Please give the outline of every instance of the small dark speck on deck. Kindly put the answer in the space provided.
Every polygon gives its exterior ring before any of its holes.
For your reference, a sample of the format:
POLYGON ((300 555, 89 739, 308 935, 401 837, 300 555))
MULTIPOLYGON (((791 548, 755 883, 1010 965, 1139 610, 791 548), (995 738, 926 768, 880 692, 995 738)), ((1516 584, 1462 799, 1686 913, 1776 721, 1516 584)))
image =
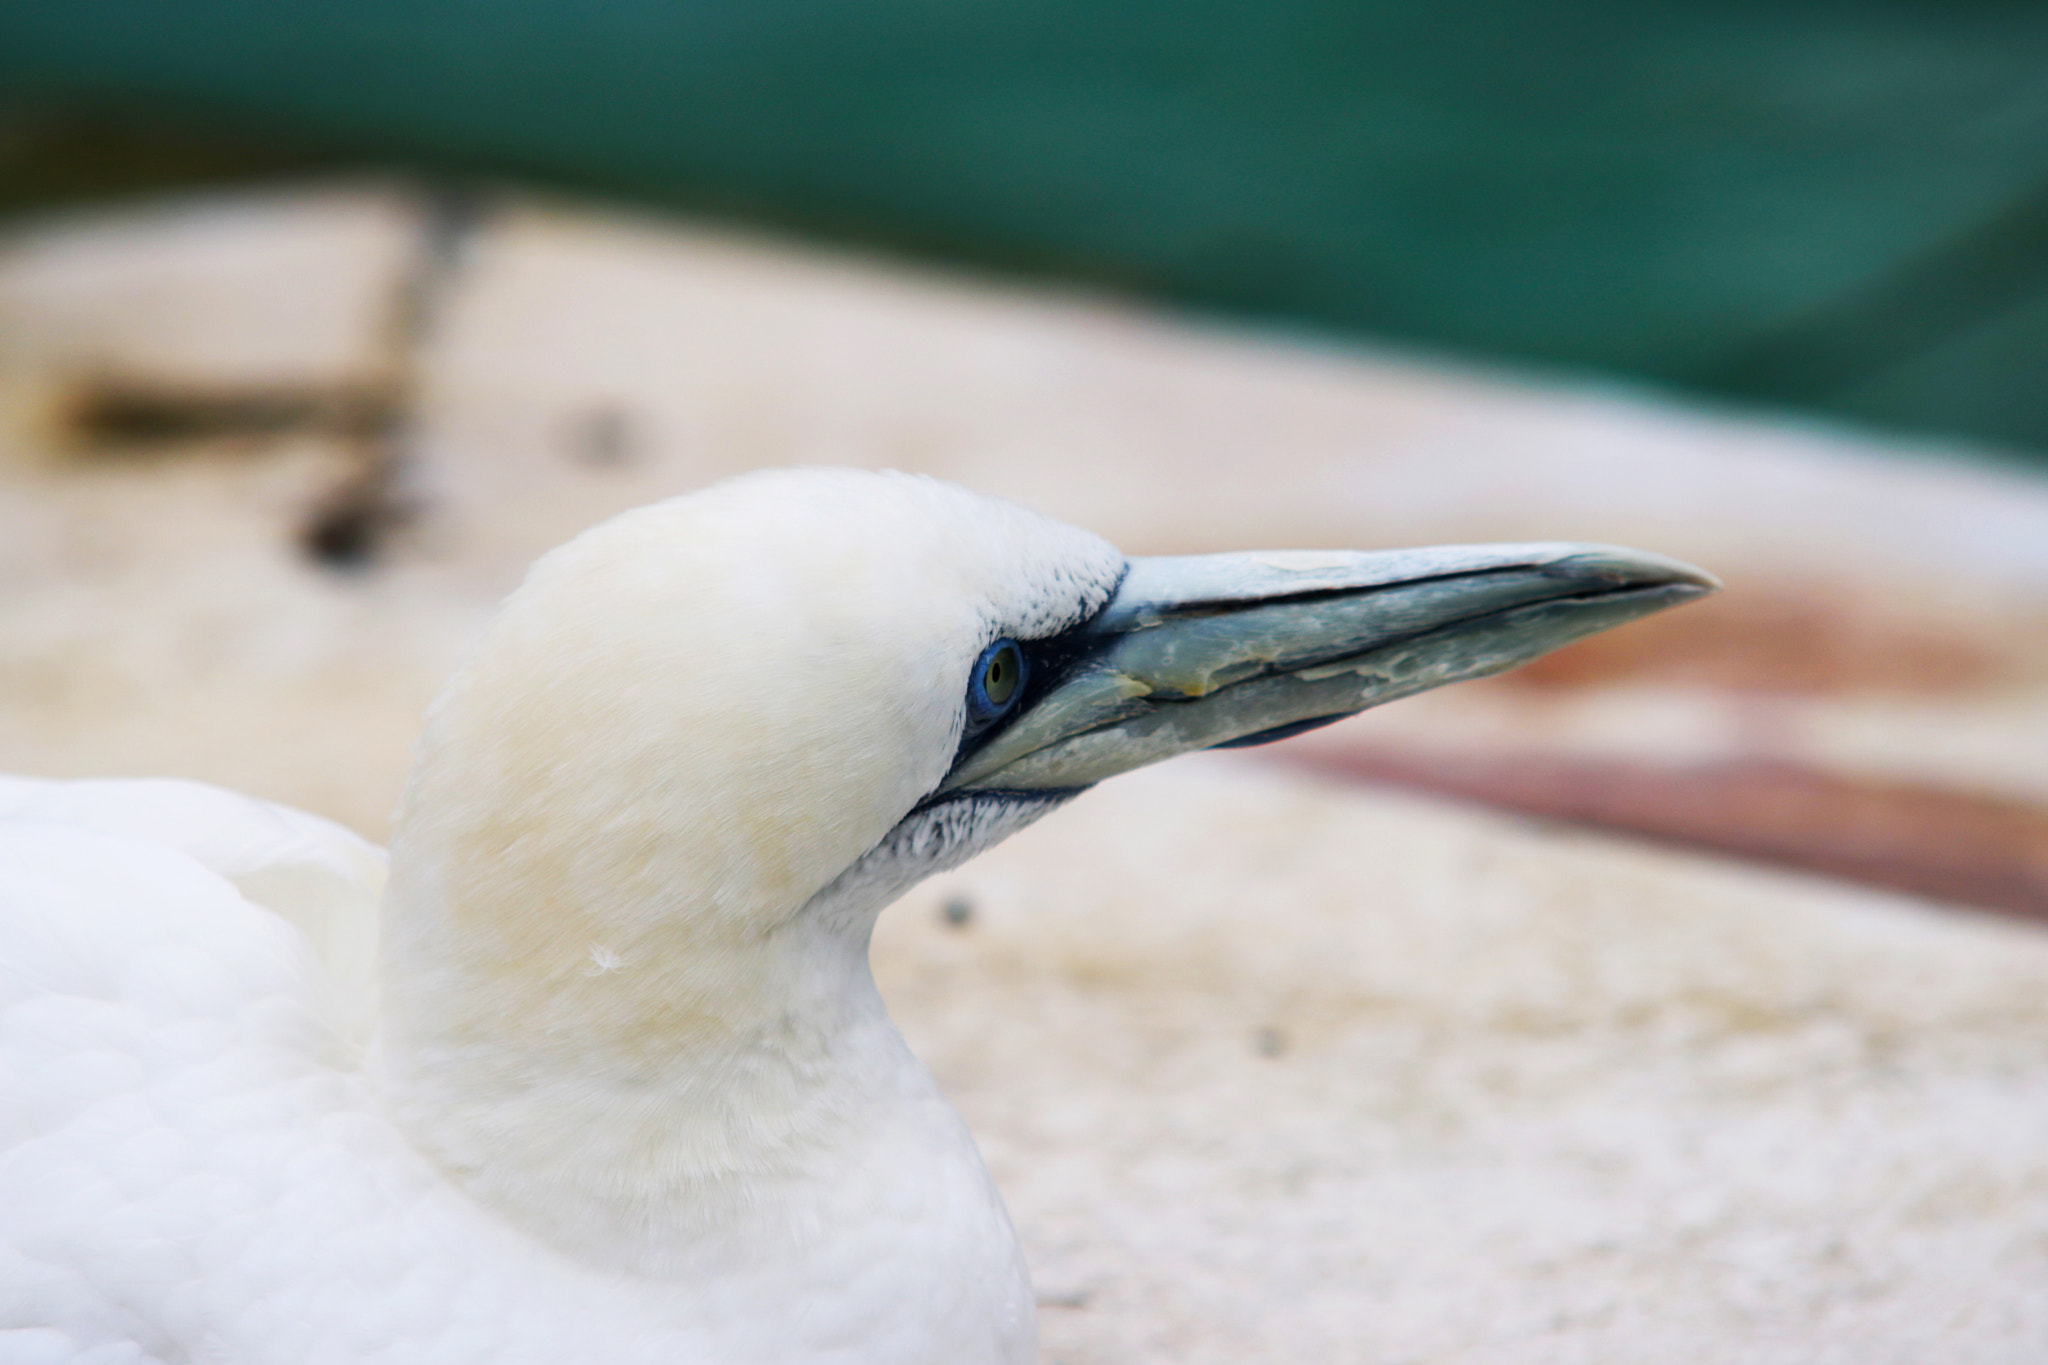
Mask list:
POLYGON ((599 405, 584 410, 571 418, 566 433, 566 446, 573 459, 586 466, 604 468, 624 467, 635 462, 639 444, 634 423, 629 413, 617 406, 599 405))
POLYGON ((1284 1054, 1289 1044, 1284 1032, 1275 1027, 1266 1026, 1255 1030, 1253 1037, 1253 1048, 1257 1055, 1268 1058, 1276 1058, 1284 1054))
POLYGON ((950 927, 958 929, 967 927, 972 921, 974 910, 971 900, 962 896, 955 896, 946 900, 941 911, 943 921, 950 927))

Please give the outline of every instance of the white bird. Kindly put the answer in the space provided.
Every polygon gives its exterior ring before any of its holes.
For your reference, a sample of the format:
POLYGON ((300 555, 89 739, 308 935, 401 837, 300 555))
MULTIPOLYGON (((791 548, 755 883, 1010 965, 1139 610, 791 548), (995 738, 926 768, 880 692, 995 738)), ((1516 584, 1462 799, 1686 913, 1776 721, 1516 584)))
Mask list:
POLYGON ((868 970, 867 943, 879 910, 920 877, 961 862, 1107 775, 1193 748, 1256 741, 1512 663, 1712 588, 1698 570, 1635 552, 1567 544, 1139 559, 1040 515, 922 478, 841 470, 753 475, 615 518, 541 559, 432 707, 391 845, 388 887, 377 850, 317 818, 185 782, 0 784, 0 1362, 607 1362, 960 1365, 1034 1358, 1034 1302, 1016 1236, 968 1133, 889 1021, 868 970))

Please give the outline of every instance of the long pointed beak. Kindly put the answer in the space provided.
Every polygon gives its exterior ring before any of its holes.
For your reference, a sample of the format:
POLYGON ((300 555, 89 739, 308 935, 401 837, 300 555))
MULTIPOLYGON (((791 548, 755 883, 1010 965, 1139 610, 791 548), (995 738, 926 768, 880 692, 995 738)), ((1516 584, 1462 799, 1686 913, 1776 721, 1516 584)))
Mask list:
POLYGON ((1678 561, 1617 547, 1567 544, 1438 547, 1378 552, 1281 552, 1136 559, 1114 597, 1091 621, 1052 645, 1022 709, 1008 725, 965 747, 935 797, 978 791, 1042 791, 1085 787, 1117 773, 1195 749, 1265 742, 1447 683, 1499 673, 1586 636, 1712 592, 1720 586, 1712 576, 1678 561))

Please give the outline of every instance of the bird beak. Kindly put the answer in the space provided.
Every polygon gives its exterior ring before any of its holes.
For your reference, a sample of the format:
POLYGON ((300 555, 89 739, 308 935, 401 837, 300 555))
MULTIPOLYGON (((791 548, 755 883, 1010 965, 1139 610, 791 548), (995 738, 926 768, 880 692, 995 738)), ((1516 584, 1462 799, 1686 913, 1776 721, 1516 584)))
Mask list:
POLYGON ((1679 561, 1617 547, 1567 544, 1438 547, 1378 552, 1277 552, 1134 559, 1112 600, 1089 622, 1049 646, 1014 721, 964 748, 935 798, 978 791, 1024 792, 1078 789, 1125 771, 1191 750, 1267 742, 1430 688, 1504 671, 1584 637, 1717 590, 1715 578, 1679 561))

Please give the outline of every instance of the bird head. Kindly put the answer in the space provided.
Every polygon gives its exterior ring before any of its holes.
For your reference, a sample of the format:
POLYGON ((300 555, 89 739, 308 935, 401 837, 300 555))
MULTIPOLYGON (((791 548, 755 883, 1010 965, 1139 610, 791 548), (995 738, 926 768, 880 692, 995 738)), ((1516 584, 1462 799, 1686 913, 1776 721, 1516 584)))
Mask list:
POLYGON ((769 933, 819 898, 837 915, 867 917, 916 878, 957 862, 1105 777, 1190 750, 1264 742, 1432 687, 1507 669, 1584 636, 1711 591, 1713 579, 1673 560, 1612 547, 1543 543, 1356 552, 1280 552, 1127 559, 1102 539, 1019 507, 923 477, 844 469, 753 474, 614 518, 539 560, 432 710, 394 854, 432 843, 466 870, 450 909, 469 907, 559 971, 590 969, 589 944, 626 961, 681 922, 710 940, 769 933))

